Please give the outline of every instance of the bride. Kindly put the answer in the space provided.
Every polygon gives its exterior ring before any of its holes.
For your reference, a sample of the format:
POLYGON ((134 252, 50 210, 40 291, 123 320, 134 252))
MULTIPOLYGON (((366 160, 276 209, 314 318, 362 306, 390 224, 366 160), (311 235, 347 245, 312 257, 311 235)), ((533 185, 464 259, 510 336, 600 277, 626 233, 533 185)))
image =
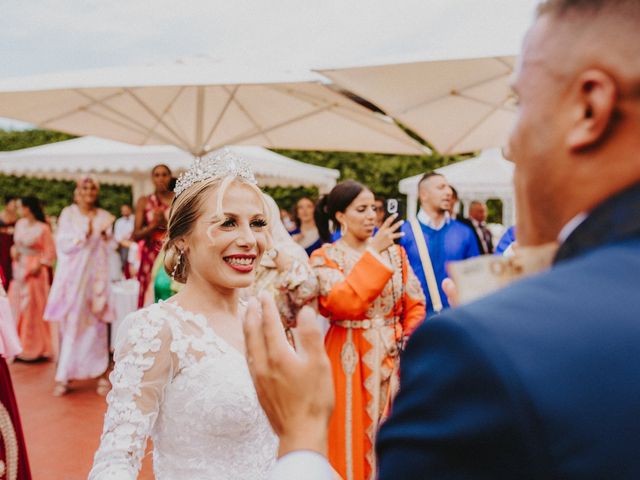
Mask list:
POLYGON ((175 280, 185 284, 179 293, 167 301, 152 305, 128 316, 121 328, 116 348, 114 369, 110 377, 113 387, 107 398, 108 405, 101 442, 88 479, 136 479, 149 436, 153 439, 154 476, 157 480, 261 479, 266 477, 276 458, 277 440, 258 401, 245 359, 239 290, 252 284, 256 268, 267 245, 268 208, 251 172, 245 162, 226 151, 197 162, 177 183, 168 225, 165 267, 175 280))

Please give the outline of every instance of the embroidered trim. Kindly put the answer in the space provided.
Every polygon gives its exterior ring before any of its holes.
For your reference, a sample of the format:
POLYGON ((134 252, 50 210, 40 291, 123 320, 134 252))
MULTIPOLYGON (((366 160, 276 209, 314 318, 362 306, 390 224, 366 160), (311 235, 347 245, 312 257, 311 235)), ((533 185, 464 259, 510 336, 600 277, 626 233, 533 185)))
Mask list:
POLYGON ((347 332, 347 339, 343 347, 341 354, 342 365, 346 380, 346 403, 345 426, 346 468, 347 480, 354 480, 353 463, 353 437, 352 424, 353 392, 352 377, 355 370, 357 359, 357 353, 353 341, 353 332, 350 328, 347 332))
POLYGON ((5 447, 7 464, 3 465, 7 469, 0 474, 1 477, 6 473, 7 480, 16 480, 18 473, 18 447, 16 433, 8 410, 0 403, 0 431, 5 447))

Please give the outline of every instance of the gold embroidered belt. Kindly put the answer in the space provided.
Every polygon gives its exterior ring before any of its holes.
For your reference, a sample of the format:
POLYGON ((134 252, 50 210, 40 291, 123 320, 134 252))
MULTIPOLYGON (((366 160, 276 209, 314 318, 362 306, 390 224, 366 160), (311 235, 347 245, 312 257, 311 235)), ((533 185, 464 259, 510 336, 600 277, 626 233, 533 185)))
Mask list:
POLYGON ((337 321, 331 322, 335 325, 346 328, 351 329, 363 329, 378 328, 384 326, 388 326, 393 325, 393 319, 377 318, 372 319, 358 320, 347 320, 337 321))

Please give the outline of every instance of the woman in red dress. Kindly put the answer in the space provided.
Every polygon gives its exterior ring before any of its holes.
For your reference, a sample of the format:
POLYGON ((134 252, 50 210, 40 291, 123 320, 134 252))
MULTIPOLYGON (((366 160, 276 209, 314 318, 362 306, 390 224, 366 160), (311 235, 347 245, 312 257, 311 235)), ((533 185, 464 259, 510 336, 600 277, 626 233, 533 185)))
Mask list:
POLYGON ((169 208, 175 194, 169 187, 172 176, 171 170, 165 165, 161 164, 154 167, 151 174, 155 189, 154 193, 139 199, 136 206, 135 226, 132 238, 141 244, 141 261, 137 276, 140 284, 138 306, 143 308, 145 293, 151 280, 153 266, 162 246, 166 231, 166 217, 165 213, 169 208))

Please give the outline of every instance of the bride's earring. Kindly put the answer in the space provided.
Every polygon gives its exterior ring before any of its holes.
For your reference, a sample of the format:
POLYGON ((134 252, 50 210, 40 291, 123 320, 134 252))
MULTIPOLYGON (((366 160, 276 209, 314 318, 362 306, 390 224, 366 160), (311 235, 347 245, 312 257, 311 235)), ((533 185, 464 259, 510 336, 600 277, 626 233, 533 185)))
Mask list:
POLYGON ((184 251, 179 249, 179 253, 178 258, 175 264, 171 274, 171 279, 174 280, 181 263, 182 263, 184 251))

